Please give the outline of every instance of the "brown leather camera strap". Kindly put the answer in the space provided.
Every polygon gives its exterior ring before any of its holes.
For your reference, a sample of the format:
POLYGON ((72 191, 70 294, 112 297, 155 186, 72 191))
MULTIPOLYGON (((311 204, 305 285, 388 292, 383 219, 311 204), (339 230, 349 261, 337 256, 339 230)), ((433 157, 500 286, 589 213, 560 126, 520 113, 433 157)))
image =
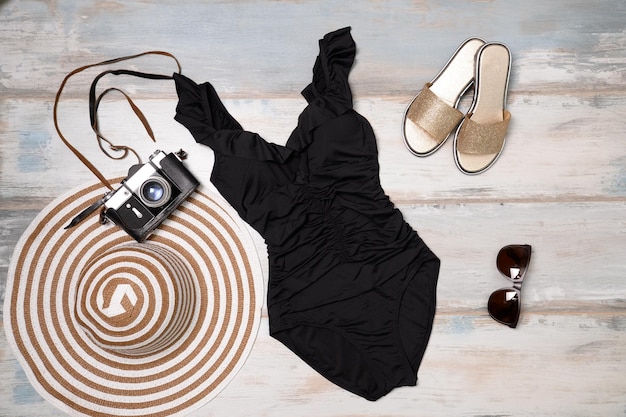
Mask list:
MULTIPOLYGON (((128 95, 119 89, 115 88, 110 88, 101 93, 96 99, 95 94, 95 89, 97 81, 105 75, 110 74, 119 75, 124 74, 142 77, 152 79, 170 79, 173 77, 164 75, 143 73, 135 71, 123 70, 109 70, 100 74, 93 80, 90 92, 90 119, 92 128, 96 134, 100 147, 109 158, 116 159, 123 159, 130 151, 140 159, 136 152, 131 148, 126 146, 114 145, 101 134, 99 130, 97 115, 97 109, 103 97, 108 93, 114 91, 120 92, 126 99, 132 109, 143 125, 150 137, 154 140, 154 135, 145 116, 128 95), (108 143, 111 150, 116 151, 124 151, 123 155, 119 157, 114 157, 107 152, 102 145, 102 141, 108 143)), ((109 65, 147 55, 160 55, 170 57, 176 62, 179 74, 182 70, 179 62, 174 55, 163 51, 148 51, 141 53, 117 58, 79 67, 70 72, 63 80, 56 94, 53 111, 53 117, 55 128, 59 136, 64 143, 78 158, 108 189, 112 190, 113 186, 97 168, 79 151, 68 141, 61 131, 58 120, 58 106, 62 92, 69 79, 74 75, 92 67, 103 66, 109 65)))

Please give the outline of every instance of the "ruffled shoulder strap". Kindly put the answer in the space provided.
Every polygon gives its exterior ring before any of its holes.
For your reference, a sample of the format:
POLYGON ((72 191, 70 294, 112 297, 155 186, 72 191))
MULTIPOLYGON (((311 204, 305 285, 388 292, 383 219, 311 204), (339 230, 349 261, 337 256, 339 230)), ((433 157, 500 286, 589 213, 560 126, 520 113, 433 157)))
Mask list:
POLYGON ((326 105, 331 106, 336 113, 341 113, 347 108, 352 108, 352 95, 348 80, 350 71, 354 62, 356 50, 356 46, 350 32, 351 28, 347 27, 327 34, 318 42, 320 50, 313 69, 313 81, 303 90, 302 94, 310 104, 316 99, 322 100, 326 105))
POLYGON ((313 81, 301 92, 309 104, 299 117, 297 128, 293 131, 285 146, 298 151, 307 147, 313 139, 313 131, 319 126, 353 109, 352 95, 349 83, 349 74, 355 59, 356 45, 350 33, 351 28, 347 27, 327 34, 319 41, 320 51, 313 68, 313 81))

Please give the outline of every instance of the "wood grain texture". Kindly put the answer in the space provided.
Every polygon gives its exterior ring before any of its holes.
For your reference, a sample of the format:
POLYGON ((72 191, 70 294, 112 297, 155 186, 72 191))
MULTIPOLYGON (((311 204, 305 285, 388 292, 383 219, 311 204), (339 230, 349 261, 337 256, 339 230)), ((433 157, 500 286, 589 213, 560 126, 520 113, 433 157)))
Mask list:
MULTIPOLYGON (((152 49, 168 50, 178 57, 186 75, 199 82, 212 81, 230 111, 247 128, 274 142, 285 143, 305 103, 299 93, 310 81, 318 39, 328 31, 350 25, 357 45, 357 59, 350 78, 356 107, 371 123, 378 138, 381 183, 406 218, 442 260, 435 325, 416 387, 398 389, 377 402, 368 402, 332 385, 269 336, 266 310, 252 354, 231 385, 193 416, 329 416, 336 417, 411 416, 626 416, 626 287, 626 140, 626 4, 623 0, 494 1, 223 1, 69 1, 0 0, 0 301, 4 300, 6 277, 12 251, 26 226, 54 197, 94 179, 58 139, 52 121, 53 97, 64 75, 80 65, 152 49), (416 92, 435 75, 461 41, 472 35, 507 43, 514 56, 507 107, 513 116, 504 153, 494 167, 475 178, 461 174, 454 165, 451 142, 429 158, 415 158, 405 148, 400 134, 403 110, 416 92), (508 243, 532 243, 533 260, 523 287, 523 311, 519 327, 515 331, 491 321, 485 308, 490 292, 508 284, 494 268, 497 249, 508 243)), ((148 117, 162 149, 186 148, 191 169, 207 180, 214 160, 211 150, 196 144, 184 128, 172 120, 177 100, 171 83, 111 77, 103 79, 102 86, 118 86, 131 94, 148 117)), ((77 76, 68 86, 59 110, 63 133, 109 176, 122 176, 133 161, 112 162, 100 155, 89 127, 86 97, 94 71, 77 76)), ((0 416, 56 416, 60 413, 33 390, 0 329, 0 416)), ((134 146, 143 156, 155 149, 120 96, 112 95, 102 104, 101 125, 108 138, 134 146)), ((145 58, 132 63, 132 68, 169 73, 176 68, 164 58, 145 58)), ((262 261, 267 253, 262 237, 252 231, 262 261)), ((262 262, 266 281, 268 262, 262 262)))

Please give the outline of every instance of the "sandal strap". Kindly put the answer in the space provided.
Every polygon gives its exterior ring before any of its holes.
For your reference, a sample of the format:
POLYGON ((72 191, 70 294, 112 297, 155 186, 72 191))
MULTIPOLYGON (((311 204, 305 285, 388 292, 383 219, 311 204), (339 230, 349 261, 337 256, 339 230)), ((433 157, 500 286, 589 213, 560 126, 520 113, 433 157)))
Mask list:
POLYGON ((494 123, 480 124, 472 121, 471 114, 466 115, 465 119, 462 124, 457 139, 457 148, 460 153, 479 155, 498 154, 502 149, 511 116, 508 111, 504 110, 503 115, 503 121, 494 123))
POLYGON ((430 135, 439 143, 443 142, 448 136, 458 125, 463 118, 463 114, 455 108, 450 106, 430 90, 431 83, 426 83, 424 87, 410 106, 407 112, 407 117, 430 135))

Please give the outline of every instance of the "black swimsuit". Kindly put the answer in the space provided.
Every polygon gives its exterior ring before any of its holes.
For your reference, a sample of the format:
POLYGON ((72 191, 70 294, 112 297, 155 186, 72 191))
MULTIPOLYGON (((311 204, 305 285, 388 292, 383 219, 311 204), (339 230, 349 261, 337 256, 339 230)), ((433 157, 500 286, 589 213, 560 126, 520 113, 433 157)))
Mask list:
POLYGON ((369 122, 353 109, 348 77, 355 55, 355 45, 348 27, 326 35, 320 42, 320 53, 315 63, 313 81, 302 93, 308 102, 285 146, 269 143, 258 135, 247 131, 230 115, 209 83, 199 85, 177 73, 175 79, 179 100, 176 119, 190 130, 196 141, 214 149, 215 157, 211 180, 244 220, 263 236, 268 247, 270 274, 267 299, 270 333, 330 381, 369 400, 378 399, 396 387, 416 384, 416 375, 430 335, 434 316, 439 261, 386 196, 380 184, 376 140, 369 122))

